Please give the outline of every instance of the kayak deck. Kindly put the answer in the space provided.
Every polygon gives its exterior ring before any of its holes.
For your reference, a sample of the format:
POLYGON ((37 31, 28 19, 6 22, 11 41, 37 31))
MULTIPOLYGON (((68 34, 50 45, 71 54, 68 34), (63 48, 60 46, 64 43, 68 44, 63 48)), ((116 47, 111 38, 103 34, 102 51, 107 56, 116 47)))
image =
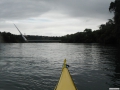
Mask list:
POLYGON ((53 90, 77 90, 75 85, 69 72, 67 67, 66 66, 66 60, 64 60, 64 62, 61 75, 58 83, 55 89, 53 90))

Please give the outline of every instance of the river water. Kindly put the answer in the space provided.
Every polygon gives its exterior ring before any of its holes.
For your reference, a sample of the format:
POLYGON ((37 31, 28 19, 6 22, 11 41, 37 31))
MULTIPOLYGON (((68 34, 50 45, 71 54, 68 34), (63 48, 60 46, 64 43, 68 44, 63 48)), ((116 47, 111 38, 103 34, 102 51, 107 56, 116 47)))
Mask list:
POLYGON ((104 46, 97 44, 81 44, 73 43, 75 44, 69 43, 15 43, 8 44, 6 43, 0 43, 0 90, 53 90, 57 83, 59 79, 61 72, 62 65, 65 58, 67 59, 67 64, 69 64, 70 65, 69 70, 75 83, 76 87, 80 90, 109 90, 109 88, 114 87, 120 88, 120 61, 119 56, 117 50, 117 48, 110 46, 104 46))

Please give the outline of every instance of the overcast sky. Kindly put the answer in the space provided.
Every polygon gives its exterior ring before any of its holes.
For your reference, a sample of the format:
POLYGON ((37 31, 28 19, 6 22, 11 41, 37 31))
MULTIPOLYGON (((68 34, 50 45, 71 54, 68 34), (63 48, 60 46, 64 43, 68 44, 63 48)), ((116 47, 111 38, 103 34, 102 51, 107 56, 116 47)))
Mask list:
POLYGON ((22 33, 28 35, 33 35, 52 36, 62 36, 67 34, 71 34, 84 31, 85 28, 91 28, 92 30, 96 30, 100 27, 98 26, 105 23, 114 16, 113 15, 113 14, 109 12, 109 6, 111 1, 115 1, 113 0, 0 0, 0 31, 3 32, 3 31, 10 32, 14 34, 19 34, 19 33, 12 23, 15 23, 22 33))

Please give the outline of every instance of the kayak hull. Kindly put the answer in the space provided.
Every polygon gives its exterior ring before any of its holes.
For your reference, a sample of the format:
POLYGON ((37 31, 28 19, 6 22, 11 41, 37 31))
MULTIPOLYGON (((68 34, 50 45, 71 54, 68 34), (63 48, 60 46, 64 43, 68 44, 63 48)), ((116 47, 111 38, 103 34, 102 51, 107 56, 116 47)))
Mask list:
POLYGON ((54 90, 77 90, 77 89, 74 83, 69 71, 67 67, 66 66, 66 60, 64 60, 64 62, 61 75, 57 85, 54 90))

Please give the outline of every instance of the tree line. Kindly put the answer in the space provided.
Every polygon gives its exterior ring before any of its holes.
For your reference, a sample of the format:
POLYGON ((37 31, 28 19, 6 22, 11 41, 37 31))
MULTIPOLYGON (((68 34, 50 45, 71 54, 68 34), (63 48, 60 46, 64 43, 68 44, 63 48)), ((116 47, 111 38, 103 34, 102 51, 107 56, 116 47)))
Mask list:
POLYGON ((23 37, 22 39, 21 35, 18 35, 12 34, 9 32, 0 32, 0 35, 3 40, 1 41, 8 43, 20 43, 24 42, 23 37))
MULTIPOLYGON (((9 32, 0 32, 0 36, 2 37, 4 42, 9 43, 24 43, 25 42, 21 35, 18 35, 12 34, 9 32)), ((26 40, 60 40, 60 37, 56 37, 52 36, 51 37, 49 36, 45 36, 31 35, 27 35, 24 37, 28 39, 26 40)))
POLYGON ((62 42, 73 43, 96 43, 111 44, 117 44, 117 36, 116 38, 114 27, 115 29, 115 24, 113 20, 111 19, 109 19, 107 23, 106 21, 106 24, 102 24, 100 25, 98 30, 91 31, 93 30, 91 29, 87 29, 87 28, 82 32, 78 32, 74 34, 66 35, 61 37, 62 42))
POLYGON ((119 45, 120 47, 120 0, 115 0, 115 1, 110 3, 109 10, 109 11, 114 13, 114 15, 113 19, 109 19, 106 23, 107 24, 102 24, 100 25, 98 30, 91 31, 93 30, 91 29, 85 29, 84 32, 76 32, 78 33, 68 35, 62 36, 62 42, 75 43, 95 43, 110 44, 119 45))

